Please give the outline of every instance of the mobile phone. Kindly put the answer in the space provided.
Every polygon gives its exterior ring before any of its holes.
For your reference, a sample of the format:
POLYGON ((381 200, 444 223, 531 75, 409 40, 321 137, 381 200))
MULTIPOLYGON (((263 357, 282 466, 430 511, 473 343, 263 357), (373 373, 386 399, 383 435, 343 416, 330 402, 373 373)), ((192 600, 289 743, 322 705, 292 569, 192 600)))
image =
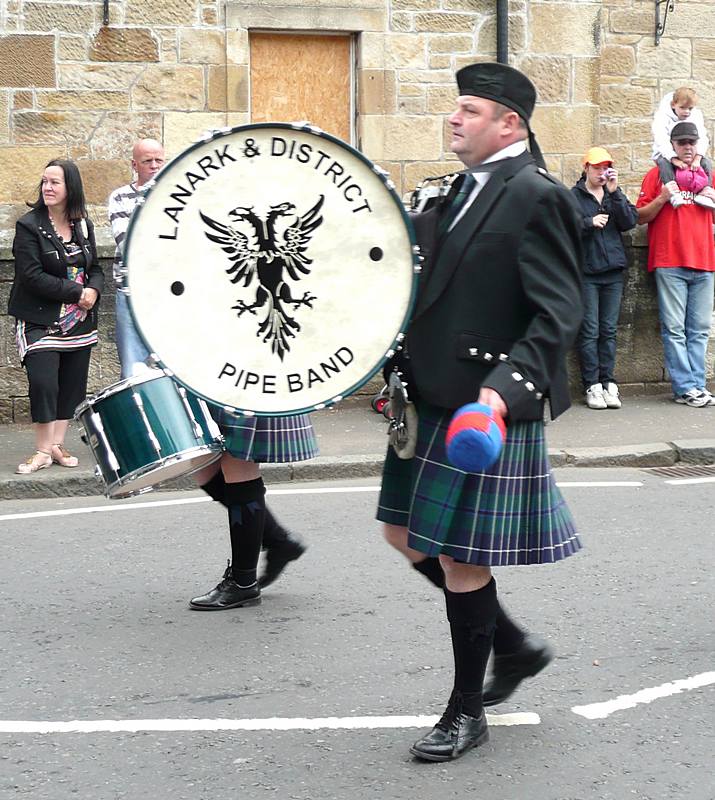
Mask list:
POLYGON ((616 172, 616 170, 612 168, 607 168, 604 173, 604 177, 608 180, 615 176, 616 172))

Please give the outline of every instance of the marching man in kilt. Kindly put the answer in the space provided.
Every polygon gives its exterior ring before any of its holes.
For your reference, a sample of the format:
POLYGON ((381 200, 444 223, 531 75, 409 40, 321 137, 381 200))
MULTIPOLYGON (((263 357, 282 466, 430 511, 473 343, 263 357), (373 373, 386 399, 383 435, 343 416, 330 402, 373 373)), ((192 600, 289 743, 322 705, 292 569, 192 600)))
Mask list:
POLYGON ((549 647, 509 618, 499 603, 491 567, 556 562, 577 552, 580 546, 572 518, 551 474, 544 435, 544 407, 547 397, 553 419, 570 407, 565 358, 581 324, 580 260, 580 221, 568 189, 547 174, 529 123, 537 92, 523 73, 499 63, 478 63, 459 70, 457 107, 448 119, 452 132, 451 148, 469 170, 454 183, 440 213, 435 241, 420 243, 430 255, 420 277, 420 288, 406 340, 409 367, 408 386, 419 415, 416 451, 412 458, 402 461, 391 448, 385 461, 378 513, 388 542, 404 554, 425 577, 444 591, 454 657, 454 682, 446 709, 436 727, 412 745, 411 752, 423 760, 448 761, 489 739, 484 707, 504 701, 523 679, 540 671, 553 658, 549 647), (506 440, 496 464, 475 474, 459 470, 447 460, 445 433, 456 408, 478 400, 506 425, 506 440), (492 648, 495 656, 492 682, 484 688, 485 671, 492 648))
POLYGON ((192 610, 211 611, 236 608, 260 603, 262 589, 271 584, 289 563, 300 557, 307 548, 279 523, 266 506, 264 482, 260 474, 260 463, 284 463, 306 460, 318 454, 317 440, 309 416, 304 414, 282 417, 241 416, 212 405, 212 413, 224 437, 225 452, 218 462, 195 474, 195 479, 207 494, 227 508, 232 557, 218 585, 205 594, 191 599, 189 605, 192 610), (262 545, 266 550, 266 562, 263 574, 258 578, 257 568, 262 545))

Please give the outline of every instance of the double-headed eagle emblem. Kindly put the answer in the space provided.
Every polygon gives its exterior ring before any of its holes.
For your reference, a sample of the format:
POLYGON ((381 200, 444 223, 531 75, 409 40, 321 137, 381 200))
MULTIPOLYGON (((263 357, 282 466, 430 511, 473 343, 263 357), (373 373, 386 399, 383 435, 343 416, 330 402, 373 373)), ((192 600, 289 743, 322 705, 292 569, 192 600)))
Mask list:
POLYGON ((234 285, 242 281, 245 288, 251 286, 255 277, 258 283, 253 302, 248 304, 239 298, 233 307, 240 318, 246 311, 256 316, 258 309, 265 308, 265 316, 259 324, 257 334, 281 360, 290 348, 288 340, 301 330, 299 323, 287 311, 303 306, 310 308, 317 297, 306 291, 300 299, 293 298, 287 279, 298 281, 310 272, 311 259, 306 256, 306 250, 314 232, 324 221, 319 212, 325 200, 323 195, 303 216, 295 214, 295 205, 286 201, 271 207, 263 219, 250 207, 238 207, 227 213, 238 225, 225 224, 198 212, 207 227, 205 234, 208 239, 220 245, 231 263, 225 270, 234 285), (292 216, 296 219, 292 223, 284 224, 279 236, 279 219, 292 216))

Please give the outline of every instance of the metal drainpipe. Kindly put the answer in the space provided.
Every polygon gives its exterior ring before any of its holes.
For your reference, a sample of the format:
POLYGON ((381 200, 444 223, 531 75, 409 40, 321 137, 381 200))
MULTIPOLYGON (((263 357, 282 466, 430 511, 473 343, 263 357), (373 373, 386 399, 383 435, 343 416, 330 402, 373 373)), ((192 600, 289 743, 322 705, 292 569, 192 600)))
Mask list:
POLYGON ((496 45, 497 53, 497 61, 504 64, 508 64, 508 0, 496 0, 496 13, 497 41, 496 45))

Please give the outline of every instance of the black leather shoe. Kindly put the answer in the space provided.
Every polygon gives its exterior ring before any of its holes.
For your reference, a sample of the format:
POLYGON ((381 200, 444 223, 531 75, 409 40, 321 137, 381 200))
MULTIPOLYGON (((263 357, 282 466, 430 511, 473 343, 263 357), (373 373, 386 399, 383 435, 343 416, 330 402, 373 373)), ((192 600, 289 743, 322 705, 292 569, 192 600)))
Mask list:
POLYGON ((509 698, 525 678, 534 676, 544 669, 553 658, 554 654, 551 648, 542 640, 535 636, 527 634, 520 649, 514 654, 494 655, 492 679, 485 687, 483 694, 483 706, 492 706, 503 702, 509 698))
POLYGON ((265 588, 274 582, 284 570, 288 563, 297 559, 306 551, 307 547, 300 542, 293 538, 288 537, 284 540, 269 544, 266 549, 266 557, 264 570, 258 581, 260 588, 265 588))
POLYGON ((476 718, 460 711, 459 707, 450 700, 450 704, 441 719, 429 734, 415 742, 409 750, 413 755, 423 760, 439 762, 453 760, 459 757, 469 750, 487 742, 489 738, 488 728, 484 711, 476 718))
POLYGON ((261 604, 260 589, 257 583, 245 588, 238 585, 232 576, 230 561, 221 582, 212 590, 206 594, 191 599, 189 603, 190 608, 194 610, 211 611, 228 609, 251 605, 261 604))

